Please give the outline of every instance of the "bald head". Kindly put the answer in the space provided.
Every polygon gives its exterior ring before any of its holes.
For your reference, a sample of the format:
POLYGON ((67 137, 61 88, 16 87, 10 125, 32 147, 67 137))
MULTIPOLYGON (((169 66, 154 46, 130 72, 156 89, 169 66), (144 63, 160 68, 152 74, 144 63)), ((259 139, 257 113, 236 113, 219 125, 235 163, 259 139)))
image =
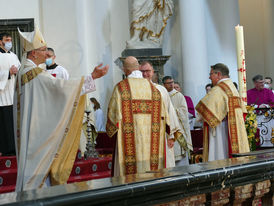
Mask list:
POLYGON ((131 56, 127 57, 124 61, 123 66, 124 71, 126 76, 130 75, 133 71, 138 70, 139 70, 139 65, 138 61, 135 57, 131 56))

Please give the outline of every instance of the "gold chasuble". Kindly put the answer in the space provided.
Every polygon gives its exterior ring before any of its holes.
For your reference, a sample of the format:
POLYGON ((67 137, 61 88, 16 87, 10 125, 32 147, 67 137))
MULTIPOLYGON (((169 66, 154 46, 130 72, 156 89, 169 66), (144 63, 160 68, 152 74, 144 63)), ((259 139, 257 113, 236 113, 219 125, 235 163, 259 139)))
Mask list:
MULTIPOLYGON (((243 103, 240 98, 237 90, 230 79, 226 79, 218 82, 218 84, 212 88, 212 90, 200 101, 196 107, 196 109, 199 114, 208 125, 208 126, 212 128, 216 128, 227 116, 228 120, 228 132, 229 136, 228 145, 229 157, 233 153, 242 153, 249 152, 249 145, 244 122, 243 113, 246 113, 246 109, 243 103)), ((208 136, 208 128, 204 127, 203 155, 203 160, 207 162, 208 156, 208 149, 210 142, 208 136)))
POLYGON ((108 136, 112 137, 117 131, 117 147, 118 151, 115 160, 115 169, 114 176, 142 173, 149 171, 154 171, 164 167, 165 159, 165 135, 166 125, 169 125, 169 120, 167 111, 162 101, 160 93, 152 83, 145 79, 141 78, 128 78, 118 83, 115 87, 108 108, 108 119, 106 128, 108 136))
POLYGON ((80 96, 84 79, 78 80, 69 80, 57 79, 37 66, 32 62, 28 60, 17 76, 16 89, 14 99, 14 123, 17 151, 18 170, 17 175, 16 191, 35 189, 42 186, 48 176, 50 175, 52 185, 66 183, 69 177, 79 146, 82 123, 85 101, 85 96, 80 96))

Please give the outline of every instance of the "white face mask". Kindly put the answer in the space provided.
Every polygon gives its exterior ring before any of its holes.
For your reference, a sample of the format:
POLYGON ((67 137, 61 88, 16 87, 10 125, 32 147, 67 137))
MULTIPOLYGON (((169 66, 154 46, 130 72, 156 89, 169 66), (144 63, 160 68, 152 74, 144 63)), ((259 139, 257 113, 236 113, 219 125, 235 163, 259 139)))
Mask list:
POLYGON ((270 85, 268 84, 264 84, 264 88, 265 88, 269 89, 270 87, 270 85))
POLYGON ((12 42, 6 42, 4 45, 4 46, 7 51, 11 51, 10 50, 12 47, 12 42))

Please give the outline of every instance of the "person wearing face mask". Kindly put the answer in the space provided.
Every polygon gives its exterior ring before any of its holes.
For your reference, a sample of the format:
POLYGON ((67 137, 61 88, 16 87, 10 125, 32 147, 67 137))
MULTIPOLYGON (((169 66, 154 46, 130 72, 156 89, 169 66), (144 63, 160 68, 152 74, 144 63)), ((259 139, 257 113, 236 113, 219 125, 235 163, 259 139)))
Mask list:
POLYGON ((7 33, 1 33, 0 36, 0 132, 1 130, 0 137, 0 156, 10 155, 15 155, 15 150, 13 122, 13 110, 12 112, 15 80, 15 76, 20 66, 20 63, 17 56, 12 52, 10 51, 12 47, 12 37, 7 33))
POLYGON ((272 87, 272 83, 273 81, 271 77, 265 77, 264 82, 265 82, 264 85, 265 88, 272 90, 273 94, 274 93, 274 89, 272 87))
POLYGON ((45 62, 47 71, 53 76, 57 78, 62 79, 68 80, 69 78, 69 74, 65 68, 61 66, 56 64, 55 61, 56 56, 55 53, 54 49, 49 47, 47 48, 48 52, 48 57, 45 62))
POLYGON ((257 107, 264 107, 273 106, 274 99, 274 95, 272 91, 266 88, 264 88, 264 80, 262 75, 257 75, 253 77, 254 88, 247 91, 247 104, 249 105, 254 104, 256 108, 257 107))

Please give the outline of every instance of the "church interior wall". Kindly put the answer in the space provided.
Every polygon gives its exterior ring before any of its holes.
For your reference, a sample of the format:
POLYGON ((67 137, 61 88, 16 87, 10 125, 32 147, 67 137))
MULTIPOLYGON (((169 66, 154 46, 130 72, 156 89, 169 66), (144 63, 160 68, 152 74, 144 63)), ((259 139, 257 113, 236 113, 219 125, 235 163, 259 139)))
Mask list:
POLYGON ((227 65, 230 70, 230 76, 233 82, 238 82, 237 66, 236 43, 235 26, 240 23, 239 11, 238 2, 237 0, 228 1, 224 0, 217 1, 213 0, 208 0, 205 8, 206 14, 207 45, 208 63, 208 68, 212 65, 219 63, 223 63, 227 65))
POLYGON ((233 81, 238 82, 235 32, 234 27, 239 23, 238 0, 227 1, 223 0, 217 1, 213 0, 203 1, 182 1, 174 0, 174 14, 169 21, 165 31, 163 45, 164 53, 172 56, 165 66, 165 75, 171 75, 182 85, 183 93, 188 96, 191 96, 194 104, 198 103, 199 99, 205 95, 205 91, 204 86, 208 83, 210 83, 209 76, 210 66, 217 63, 221 62, 227 65, 230 69, 231 77, 233 81))
POLYGON ((122 79, 122 71, 116 66, 114 62, 125 48, 126 42, 129 38, 129 15, 128 10, 129 6, 127 0, 106 0, 94 1, 84 0, 80 1, 70 0, 49 0, 45 1, 29 0, 25 1, 15 0, 11 0, 6 8, 0 15, 1 19, 33 18, 35 23, 40 29, 49 47, 54 47, 57 57, 56 62, 66 68, 70 74, 70 78, 79 78, 80 76, 90 74, 95 66, 102 62, 110 65, 109 74, 103 78, 96 80, 97 91, 91 94, 99 101, 104 112, 106 114, 108 104, 114 85, 122 79))
POLYGON ((166 63, 164 67, 164 75, 167 76, 178 77, 178 79, 174 79, 181 82, 182 82, 182 65, 182 54, 181 47, 177 45, 181 45, 181 41, 180 28, 181 28, 180 23, 179 8, 179 4, 178 0, 174 0, 174 13, 172 17, 168 20, 168 23, 165 29, 163 40, 163 54, 165 55, 169 55, 171 56, 169 60, 166 63))
POLYGON ((273 17, 274 1, 272 0, 239 0, 240 16, 240 21, 244 28, 244 32, 246 55, 247 81, 247 85, 248 89, 253 88, 254 86, 252 81, 252 77, 258 74, 265 76, 270 76, 274 80, 274 55, 273 57, 274 49, 274 39, 273 35, 274 29, 274 15, 273 17))
POLYGON ((104 112, 106 114, 108 104, 114 85, 122 79, 122 71, 115 65, 114 60, 120 56, 122 51, 125 47, 125 40, 129 38, 128 6, 126 0, 119 0, 113 1, 109 0, 91 1, 85 0, 81 1, 69 0, 60 0, 56 2, 53 0, 48 0, 43 6, 45 32, 44 33, 48 44, 55 48, 57 56, 57 62, 67 68, 72 78, 76 78, 91 73, 94 67, 100 63, 109 64, 110 66, 109 74, 103 78, 96 80, 96 92, 88 95, 94 97, 99 101, 104 112), (59 15, 63 18, 58 18, 59 15), (55 4, 54 8, 51 6, 55 4))
POLYGON ((198 102, 203 86, 206 81, 208 71, 206 69, 207 62, 206 53, 206 46, 205 35, 203 35, 205 31, 204 22, 203 24, 204 18, 203 1, 174 1, 175 8, 174 13, 168 23, 167 29, 165 32, 163 47, 166 53, 172 55, 170 60, 165 64, 165 75, 170 75, 174 77, 174 79, 180 83, 184 94, 192 97, 194 104, 198 102), (206 70, 202 70, 204 66, 206 70))
POLYGON ((22 1, 18 0, 9 0, 8 2, 4 0, 0 0, 2 10, 0 13, 0 19, 16 19, 33 18, 35 19, 35 23, 39 25, 37 26, 40 26, 40 9, 41 1, 33 0, 22 1))

